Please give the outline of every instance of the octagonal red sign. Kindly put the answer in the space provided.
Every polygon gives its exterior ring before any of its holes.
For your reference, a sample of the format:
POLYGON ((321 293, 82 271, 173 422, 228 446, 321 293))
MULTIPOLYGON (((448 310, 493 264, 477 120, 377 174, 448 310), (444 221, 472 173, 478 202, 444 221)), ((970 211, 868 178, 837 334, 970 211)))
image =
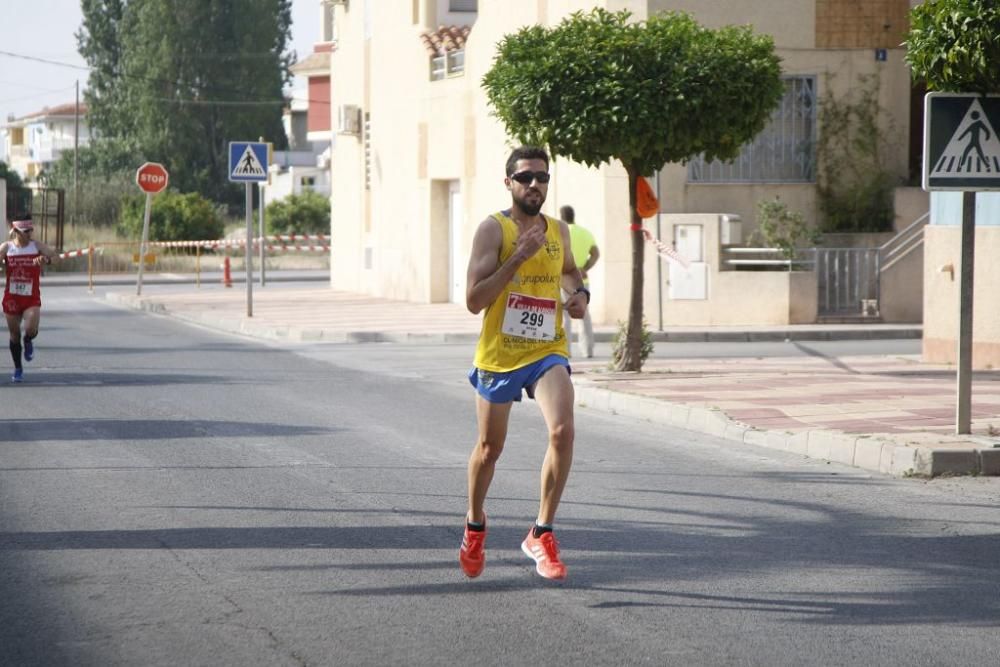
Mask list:
POLYGON ((169 177, 166 169, 160 163, 147 162, 140 167, 136 173, 136 184, 146 193, 154 194, 163 191, 167 186, 169 177))

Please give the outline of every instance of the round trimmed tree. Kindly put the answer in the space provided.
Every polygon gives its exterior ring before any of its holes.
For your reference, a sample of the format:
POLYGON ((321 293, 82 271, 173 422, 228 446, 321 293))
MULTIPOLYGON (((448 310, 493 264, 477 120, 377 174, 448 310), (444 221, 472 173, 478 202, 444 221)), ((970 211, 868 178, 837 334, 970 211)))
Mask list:
POLYGON ((905 58, 915 77, 926 81, 928 89, 945 92, 993 93, 1000 92, 1000 18, 1000 5, 994 0, 927 0, 910 11, 911 26, 905 45, 907 50, 905 58))
POLYGON ((632 249, 632 278, 626 348, 617 365, 618 370, 641 371, 644 258, 642 219, 636 209, 637 179, 651 175, 667 163, 682 163, 702 153, 707 160, 735 158, 742 146, 762 130, 784 93, 772 38, 754 34, 749 27, 704 28, 682 11, 657 14, 644 21, 631 22, 629 11, 611 12, 599 8, 586 13, 576 12, 552 28, 531 25, 504 37, 498 45, 498 56, 482 82, 491 106, 510 136, 523 143, 546 146, 551 155, 594 166, 619 159, 628 174, 632 249))

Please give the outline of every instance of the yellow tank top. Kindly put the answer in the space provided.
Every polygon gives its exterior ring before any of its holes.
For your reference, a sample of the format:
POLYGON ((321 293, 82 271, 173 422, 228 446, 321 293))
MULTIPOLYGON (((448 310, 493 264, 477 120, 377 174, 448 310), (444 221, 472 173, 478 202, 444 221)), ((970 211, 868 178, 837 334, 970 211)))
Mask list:
MULTIPOLYGON (((565 251, 558 221, 542 215, 547 224, 545 246, 519 267, 515 275, 494 302, 485 311, 474 364, 477 368, 494 372, 510 372, 553 354, 569 357, 563 326, 561 291, 561 280, 565 251)), ((510 216, 510 209, 493 215, 502 228, 502 241, 498 262, 498 266, 508 259, 514 251, 518 232, 517 225, 510 216)))

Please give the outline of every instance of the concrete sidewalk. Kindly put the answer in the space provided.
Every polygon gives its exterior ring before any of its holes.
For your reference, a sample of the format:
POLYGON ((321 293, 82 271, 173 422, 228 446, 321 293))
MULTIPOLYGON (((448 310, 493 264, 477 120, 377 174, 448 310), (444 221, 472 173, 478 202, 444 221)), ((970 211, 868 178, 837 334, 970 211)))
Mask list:
MULTIPOLYGON (((578 404, 761 446, 771 447, 893 475, 1000 474, 1000 372, 986 371, 974 374, 971 436, 954 436, 955 369, 923 363, 915 356, 849 357, 831 358, 817 356, 806 358, 649 359, 641 373, 610 372, 605 361, 573 359, 578 404)), ((262 338, 291 341, 445 343, 475 341, 482 320, 457 304, 412 304, 335 291, 326 286, 254 289, 254 315, 248 319, 245 287, 226 289, 214 284, 199 290, 191 286, 141 297, 121 292, 108 293, 107 300, 123 306, 161 314, 212 328, 262 338)), ((653 336, 660 341, 755 341, 919 338, 919 325, 842 324, 777 327, 674 327, 653 336)), ((611 340, 616 327, 597 327, 598 340, 611 340)))

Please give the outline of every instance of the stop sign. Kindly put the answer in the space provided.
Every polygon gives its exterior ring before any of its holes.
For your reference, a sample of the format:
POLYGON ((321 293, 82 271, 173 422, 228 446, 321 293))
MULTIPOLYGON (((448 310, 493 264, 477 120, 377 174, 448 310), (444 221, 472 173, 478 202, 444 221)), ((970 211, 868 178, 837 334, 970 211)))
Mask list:
POLYGON ((136 183, 145 193, 154 194, 160 192, 166 188, 168 183, 168 172, 160 163, 147 162, 140 167, 136 173, 136 183))

